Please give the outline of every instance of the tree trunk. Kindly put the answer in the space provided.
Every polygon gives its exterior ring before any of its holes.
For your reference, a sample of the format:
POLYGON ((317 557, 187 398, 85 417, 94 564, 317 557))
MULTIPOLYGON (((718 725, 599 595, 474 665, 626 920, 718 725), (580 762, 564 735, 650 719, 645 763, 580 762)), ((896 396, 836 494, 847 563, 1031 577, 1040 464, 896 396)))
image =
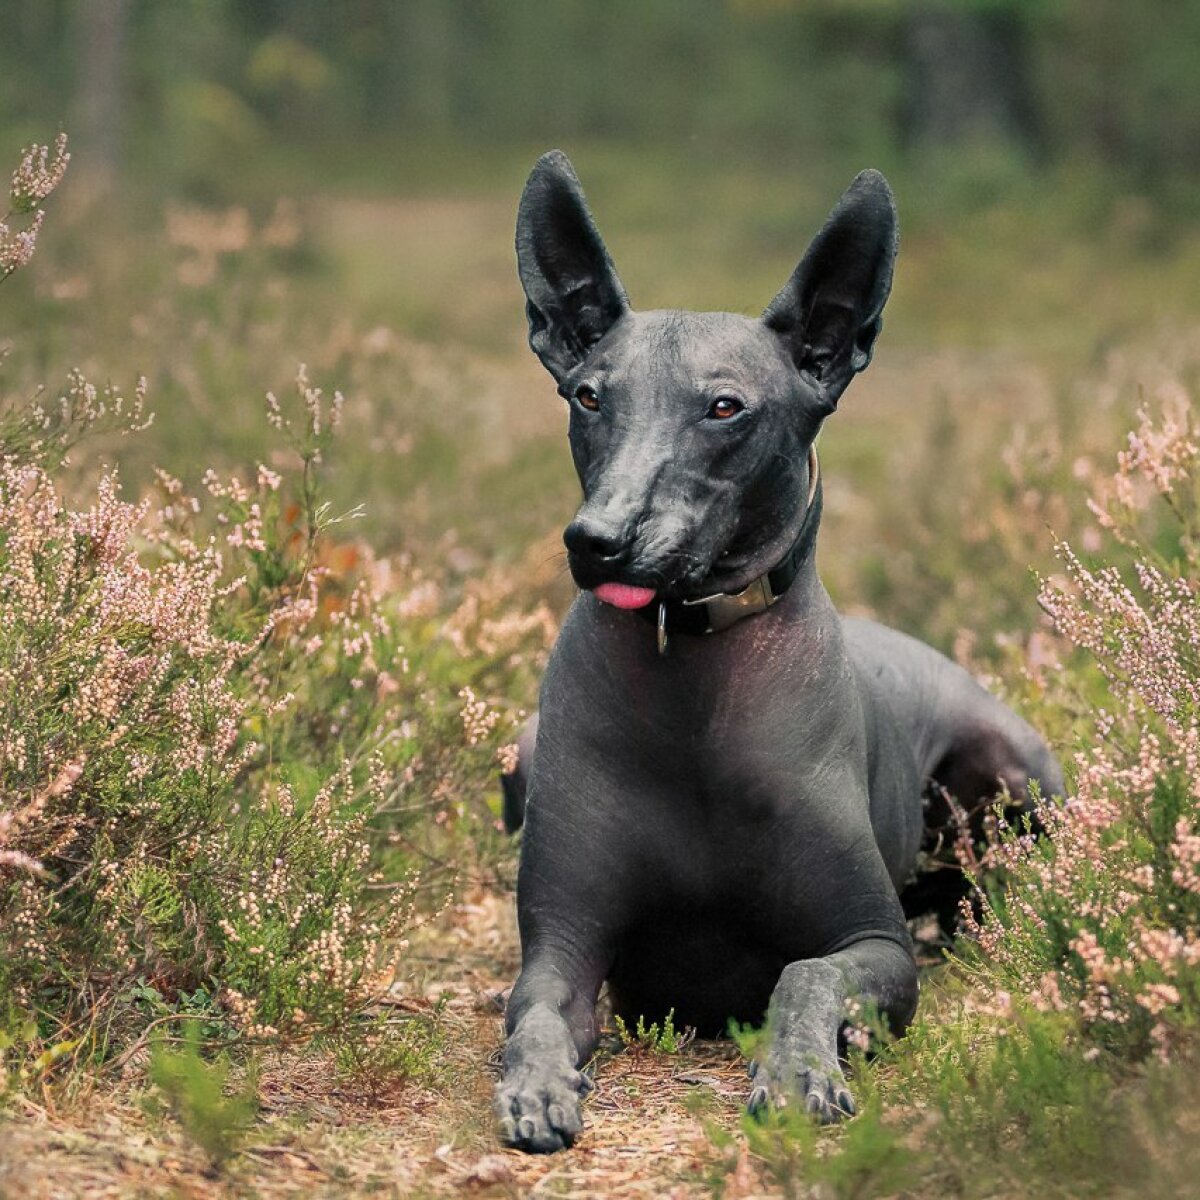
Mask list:
POLYGON ((1020 18, 1010 12, 935 4, 914 6, 905 26, 907 97, 904 131, 909 144, 953 145, 976 139, 1004 139, 1035 150, 1040 139, 1028 72, 1026 40, 1020 18))
POLYGON ((74 9, 77 73, 74 126, 72 140, 79 167, 91 177, 94 186, 110 186, 119 173, 123 150, 126 114, 126 51, 130 0, 76 0, 74 9))

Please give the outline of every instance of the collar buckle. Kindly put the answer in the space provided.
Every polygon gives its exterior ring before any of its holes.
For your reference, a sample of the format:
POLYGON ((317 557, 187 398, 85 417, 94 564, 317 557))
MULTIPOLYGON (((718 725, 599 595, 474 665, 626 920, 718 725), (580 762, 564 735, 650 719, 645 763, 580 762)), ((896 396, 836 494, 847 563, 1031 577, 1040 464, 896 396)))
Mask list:
POLYGON ((704 605, 708 628, 707 632, 720 632, 730 627, 744 617, 765 611, 775 603, 778 598, 773 592, 768 578, 765 574, 752 581, 743 591, 734 594, 718 593, 703 598, 682 601, 683 605, 689 607, 704 605))

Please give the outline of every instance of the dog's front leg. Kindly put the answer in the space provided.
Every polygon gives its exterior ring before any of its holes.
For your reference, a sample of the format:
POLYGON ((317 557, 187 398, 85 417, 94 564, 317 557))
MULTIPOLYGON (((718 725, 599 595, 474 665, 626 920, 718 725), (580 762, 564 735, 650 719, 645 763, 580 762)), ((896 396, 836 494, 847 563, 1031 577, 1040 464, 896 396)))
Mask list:
POLYGON ((591 1085, 579 1069, 594 1050, 597 1038, 595 1004, 599 983, 597 971, 548 952, 531 954, 514 986, 507 1009, 503 1072, 495 1101, 502 1139, 515 1146, 541 1154, 569 1147, 583 1126, 580 1099, 591 1085))
POLYGON ((751 1066, 753 1085, 749 1102, 751 1112, 796 1100, 825 1124, 854 1113, 855 1107, 838 1060, 838 1037, 847 1016, 847 1002, 855 1000, 873 1005, 895 1031, 900 1032, 911 1019, 916 1006, 918 984, 916 966, 910 951, 889 938, 868 937, 825 957, 793 962, 784 969, 770 1001, 767 1049, 751 1066))

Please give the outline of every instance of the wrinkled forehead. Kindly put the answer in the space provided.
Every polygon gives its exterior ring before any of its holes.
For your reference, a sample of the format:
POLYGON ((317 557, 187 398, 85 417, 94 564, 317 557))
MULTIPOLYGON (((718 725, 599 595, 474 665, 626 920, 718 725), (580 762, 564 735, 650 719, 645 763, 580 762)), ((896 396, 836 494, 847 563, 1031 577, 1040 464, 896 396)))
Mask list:
POLYGON ((604 373, 609 387, 670 380, 682 386, 722 383, 753 389, 770 371, 790 365, 779 339, 759 321, 735 313, 704 313, 664 310, 629 313, 601 344, 589 365, 604 373))

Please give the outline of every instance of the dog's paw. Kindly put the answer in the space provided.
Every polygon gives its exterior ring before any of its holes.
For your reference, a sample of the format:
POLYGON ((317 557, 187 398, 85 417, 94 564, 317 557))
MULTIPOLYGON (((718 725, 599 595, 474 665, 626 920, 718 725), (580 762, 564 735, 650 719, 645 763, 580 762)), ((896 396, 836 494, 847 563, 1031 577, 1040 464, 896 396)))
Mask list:
POLYGON ((495 1102, 500 1137, 506 1144, 532 1153, 552 1153, 570 1146, 583 1127, 580 1099, 590 1088, 590 1083, 581 1072, 573 1070, 561 1075, 543 1071, 519 1072, 514 1078, 505 1078, 498 1087, 495 1102))
POLYGON ((856 1114, 856 1108, 844 1076, 838 1067, 823 1065, 814 1060, 788 1069, 778 1064, 751 1064, 752 1086, 746 1109, 754 1116, 791 1105, 799 1106, 822 1124, 832 1124, 856 1114))

